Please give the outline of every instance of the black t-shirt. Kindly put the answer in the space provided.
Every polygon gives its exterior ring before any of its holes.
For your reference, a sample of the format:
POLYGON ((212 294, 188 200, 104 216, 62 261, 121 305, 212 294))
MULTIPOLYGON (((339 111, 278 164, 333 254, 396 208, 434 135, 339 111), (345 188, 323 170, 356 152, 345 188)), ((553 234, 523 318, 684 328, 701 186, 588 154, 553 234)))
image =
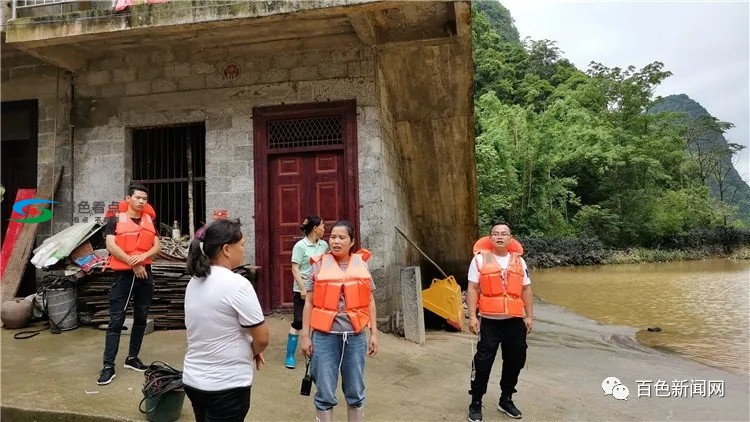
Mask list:
MULTIPOLYGON (((111 235, 116 235, 116 228, 118 221, 118 216, 111 216, 107 221, 104 231, 103 235, 106 241, 106 236, 111 235)), ((135 218, 131 217, 131 220, 136 224, 140 224, 141 218, 135 218)))

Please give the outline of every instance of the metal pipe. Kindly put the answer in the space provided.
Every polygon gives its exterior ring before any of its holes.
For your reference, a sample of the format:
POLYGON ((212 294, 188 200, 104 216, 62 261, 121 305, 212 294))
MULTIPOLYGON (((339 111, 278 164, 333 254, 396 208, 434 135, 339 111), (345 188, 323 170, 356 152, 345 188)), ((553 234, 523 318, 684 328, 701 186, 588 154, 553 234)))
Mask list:
POLYGON ((74 120, 75 95, 75 85, 74 76, 71 74, 70 85, 70 104, 68 122, 69 126, 70 146, 70 152, 71 168, 70 177, 71 185, 70 187, 71 191, 70 195, 71 211, 70 221, 71 225, 74 224, 75 212, 75 152, 74 154, 75 146, 75 125, 73 124, 74 120))
POLYGON ((419 248, 412 240, 407 237, 405 233, 398 228, 399 227, 394 226, 396 230, 407 242, 418 250, 422 255, 425 258, 438 269, 445 279, 449 277, 446 274, 437 263, 436 263, 419 248))

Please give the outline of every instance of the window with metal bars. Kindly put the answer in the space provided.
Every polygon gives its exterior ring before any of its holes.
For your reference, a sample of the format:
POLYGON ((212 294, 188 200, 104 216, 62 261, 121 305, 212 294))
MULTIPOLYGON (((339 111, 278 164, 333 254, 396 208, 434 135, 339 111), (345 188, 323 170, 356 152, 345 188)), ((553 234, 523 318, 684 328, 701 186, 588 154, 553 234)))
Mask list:
POLYGON ((320 146, 333 145, 339 145, 343 144, 343 116, 337 116, 333 117, 323 117, 296 119, 280 120, 273 120, 268 122, 267 129, 268 149, 294 148, 320 146))
POLYGON ((202 226, 206 215, 205 172, 205 126, 202 122, 190 125, 137 129, 133 129, 133 180, 142 183, 149 188, 149 200, 157 214, 157 224, 162 234, 171 235, 171 227, 176 220, 182 234, 189 233, 190 226, 189 222, 192 213, 193 229, 196 230, 202 226))

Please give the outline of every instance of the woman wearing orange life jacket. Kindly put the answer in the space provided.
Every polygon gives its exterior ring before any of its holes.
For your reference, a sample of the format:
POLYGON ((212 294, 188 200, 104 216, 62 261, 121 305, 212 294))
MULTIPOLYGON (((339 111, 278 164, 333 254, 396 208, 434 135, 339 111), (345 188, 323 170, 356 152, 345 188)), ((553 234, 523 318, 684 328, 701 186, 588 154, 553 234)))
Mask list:
POLYGON ((512 418, 521 418, 522 414, 515 406, 511 398, 517 384, 520 372, 525 364, 527 347, 526 336, 533 328, 533 298, 526 264, 521 256, 523 250, 519 242, 512 240, 509 224, 499 221, 494 223, 491 229, 489 240, 481 239, 474 248, 474 257, 469 267, 467 301, 470 321, 469 326, 471 332, 479 335, 476 352, 472 363, 471 386, 470 394, 472 398, 468 413, 468 422, 482 422, 482 397, 486 393, 488 380, 498 348, 501 347, 503 364, 500 384, 501 394, 497 408, 512 418), (476 317, 478 308, 480 318, 476 317))
POLYGON ((372 292, 375 288, 367 263, 370 256, 369 251, 361 250, 355 253, 350 252, 354 242, 354 229, 348 221, 339 221, 333 225, 329 239, 330 253, 312 258, 313 274, 306 282, 307 293, 303 313, 303 325, 300 333, 302 354, 312 358, 309 366, 317 388, 314 400, 317 420, 321 422, 331 422, 333 409, 337 404, 336 393, 339 373, 341 373, 343 390, 347 405, 347 418, 349 422, 363 421, 365 394, 364 375, 365 355, 374 356, 378 349, 378 339, 376 325, 376 307, 372 292), (369 341, 365 332, 368 327, 370 332, 369 341))

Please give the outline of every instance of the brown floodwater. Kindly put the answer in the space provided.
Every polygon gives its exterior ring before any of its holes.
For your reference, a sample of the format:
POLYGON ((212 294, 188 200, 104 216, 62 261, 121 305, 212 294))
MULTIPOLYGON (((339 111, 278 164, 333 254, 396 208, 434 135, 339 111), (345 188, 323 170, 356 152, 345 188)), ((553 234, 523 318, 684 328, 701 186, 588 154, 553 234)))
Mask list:
POLYGON ((565 308, 599 322, 639 328, 636 338, 642 345, 675 352, 705 364, 745 374, 750 371, 750 261, 714 259, 713 260, 583 267, 534 270, 531 275, 534 292, 545 301, 565 308), (662 332, 648 332, 647 327, 660 327, 662 332))

